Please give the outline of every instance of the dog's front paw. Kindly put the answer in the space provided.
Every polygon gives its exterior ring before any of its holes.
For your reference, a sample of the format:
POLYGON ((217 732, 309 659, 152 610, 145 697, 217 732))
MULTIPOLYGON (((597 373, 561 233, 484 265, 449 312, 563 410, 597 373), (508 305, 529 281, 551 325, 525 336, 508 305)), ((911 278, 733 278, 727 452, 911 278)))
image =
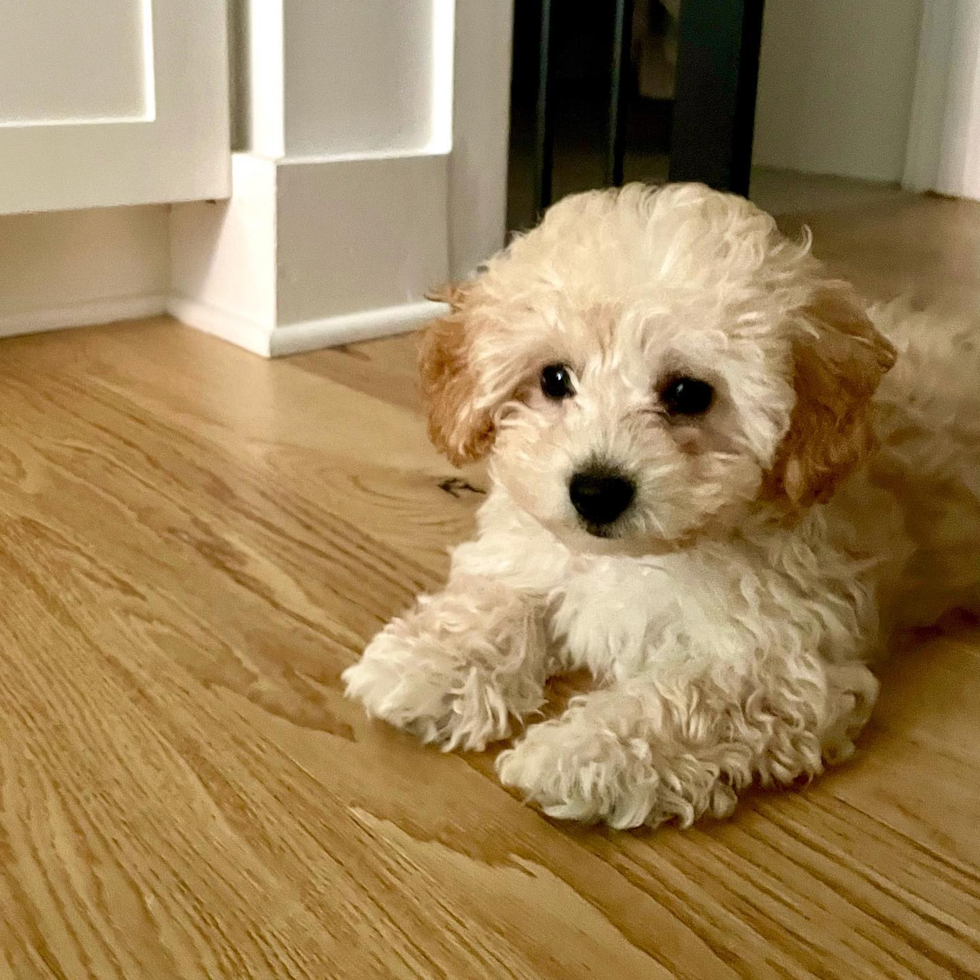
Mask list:
POLYGON ((506 737, 510 730, 509 712, 499 695, 474 668, 467 673, 444 672, 425 660, 416 657, 395 638, 381 634, 368 647, 361 661, 344 671, 342 678, 346 686, 346 695, 362 702, 370 715, 417 736, 422 742, 439 744, 446 752, 458 748, 481 751, 489 743, 506 737))
POLYGON ((556 720, 534 725, 515 747, 502 753, 497 760, 497 771, 502 783, 520 791, 528 801, 536 804, 549 816, 592 823, 604 821, 617 828, 635 827, 645 823, 656 791, 650 780, 655 777, 648 766, 643 766, 615 736, 600 732, 587 732, 556 720))
POLYGON ((511 609, 500 602, 484 613, 472 599, 444 594, 433 600, 424 600, 414 612, 389 624, 367 647, 361 660, 342 674, 348 696, 361 701, 371 715, 418 736, 422 741, 439 744, 447 751, 459 748, 478 751, 510 734, 512 721, 538 708, 543 699, 543 637, 528 607, 514 602, 511 609))
POLYGON ((706 810, 718 817, 729 816, 736 803, 735 791, 717 779, 717 772, 706 772, 692 760, 666 760, 643 739, 622 738, 611 731, 581 723, 581 718, 571 722, 561 719, 532 726, 519 744, 497 757, 497 772, 503 784, 518 789, 528 801, 536 804, 549 816, 592 823, 602 821, 619 830, 645 825, 655 826, 672 819, 687 827, 706 810))

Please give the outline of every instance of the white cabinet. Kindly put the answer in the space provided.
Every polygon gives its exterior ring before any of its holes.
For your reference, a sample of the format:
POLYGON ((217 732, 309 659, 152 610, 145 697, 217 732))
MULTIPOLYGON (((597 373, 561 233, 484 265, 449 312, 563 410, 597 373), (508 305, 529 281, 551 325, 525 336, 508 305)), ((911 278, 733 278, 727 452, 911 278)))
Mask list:
POLYGON ((230 165, 226 0, 0 0, 0 214, 227 197, 230 165))

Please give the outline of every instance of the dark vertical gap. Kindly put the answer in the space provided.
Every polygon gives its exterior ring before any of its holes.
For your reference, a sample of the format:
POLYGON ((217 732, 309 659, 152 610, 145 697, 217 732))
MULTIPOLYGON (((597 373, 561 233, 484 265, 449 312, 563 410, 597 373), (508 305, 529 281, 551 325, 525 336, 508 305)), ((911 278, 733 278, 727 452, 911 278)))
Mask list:
POLYGON ((535 179, 535 199, 538 212, 544 211, 552 202, 554 155, 554 62, 552 55, 552 0, 541 0, 540 25, 538 52, 538 83, 536 101, 535 179))
POLYGON ((633 0, 614 0, 615 6, 614 14, 609 95, 609 121, 607 155, 606 182, 611 185, 622 186, 624 179, 624 162, 625 158, 627 114, 631 80, 631 48, 632 44, 633 0))
POLYGON ((680 13, 679 40, 669 175, 671 181, 701 181, 713 187, 748 195, 764 0, 683 0, 680 13))
POLYGON ((532 227, 549 204, 567 194, 626 181, 702 180, 716 187, 746 192, 748 188, 763 7, 762 0, 683 0, 679 6, 671 0, 514 0, 508 195, 508 227, 516 232, 532 227))

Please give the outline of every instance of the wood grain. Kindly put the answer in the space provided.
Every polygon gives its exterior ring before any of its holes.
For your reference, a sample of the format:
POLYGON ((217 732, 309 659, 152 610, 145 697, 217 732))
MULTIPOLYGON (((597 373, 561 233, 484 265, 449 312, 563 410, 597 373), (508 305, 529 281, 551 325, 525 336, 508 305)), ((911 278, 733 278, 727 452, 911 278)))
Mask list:
MULTIPOLYGON (((4 342, 0 359, 0 978, 352 978, 554 978, 950 978, 980 976, 980 633, 967 628, 923 641, 885 667, 882 703, 853 763, 799 793, 752 794, 730 823, 635 834, 562 826, 522 805, 496 785, 489 756, 443 755, 365 719, 340 693, 338 675, 387 617, 442 579, 448 546, 468 533, 485 479, 478 469, 460 477, 427 446, 415 391, 410 337, 269 363, 164 319, 4 342)), ((958 247, 980 237, 979 211, 946 202, 900 198, 891 215, 871 214, 862 240, 859 213, 816 215, 838 263, 878 283, 910 274, 892 251, 883 266, 877 248, 888 220, 927 229, 906 254, 911 268, 929 251, 927 292, 959 272, 964 298, 976 284, 958 247)))

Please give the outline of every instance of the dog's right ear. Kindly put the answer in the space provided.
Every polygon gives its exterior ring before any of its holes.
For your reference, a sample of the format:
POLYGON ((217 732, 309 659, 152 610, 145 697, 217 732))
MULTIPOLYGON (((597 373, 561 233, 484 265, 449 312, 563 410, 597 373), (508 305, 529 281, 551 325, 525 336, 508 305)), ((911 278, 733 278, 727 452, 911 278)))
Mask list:
POLYGON ((468 308, 468 292, 465 285, 448 285, 429 294, 427 298, 447 303, 452 307, 446 316, 430 324, 423 334, 419 362, 422 391, 428 414, 428 433, 434 445, 456 466, 479 459, 488 453, 494 441, 494 424, 490 407, 479 404, 479 382, 472 360, 474 340, 480 328, 480 316, 468 308))
POLYGON ((794 342, 794 385, 797 397, 788 431, 762 489, 768 499, 786 498, 796 508, 828 499, 835 487, 873 451, 875 441, 871 421, 871 400, 883 376, 897 359, 894 346, 876 330, 862 302, 843 284, 829 283, 816 290, 812 301, 802 312, 809 328, 801 332, 794 342))

